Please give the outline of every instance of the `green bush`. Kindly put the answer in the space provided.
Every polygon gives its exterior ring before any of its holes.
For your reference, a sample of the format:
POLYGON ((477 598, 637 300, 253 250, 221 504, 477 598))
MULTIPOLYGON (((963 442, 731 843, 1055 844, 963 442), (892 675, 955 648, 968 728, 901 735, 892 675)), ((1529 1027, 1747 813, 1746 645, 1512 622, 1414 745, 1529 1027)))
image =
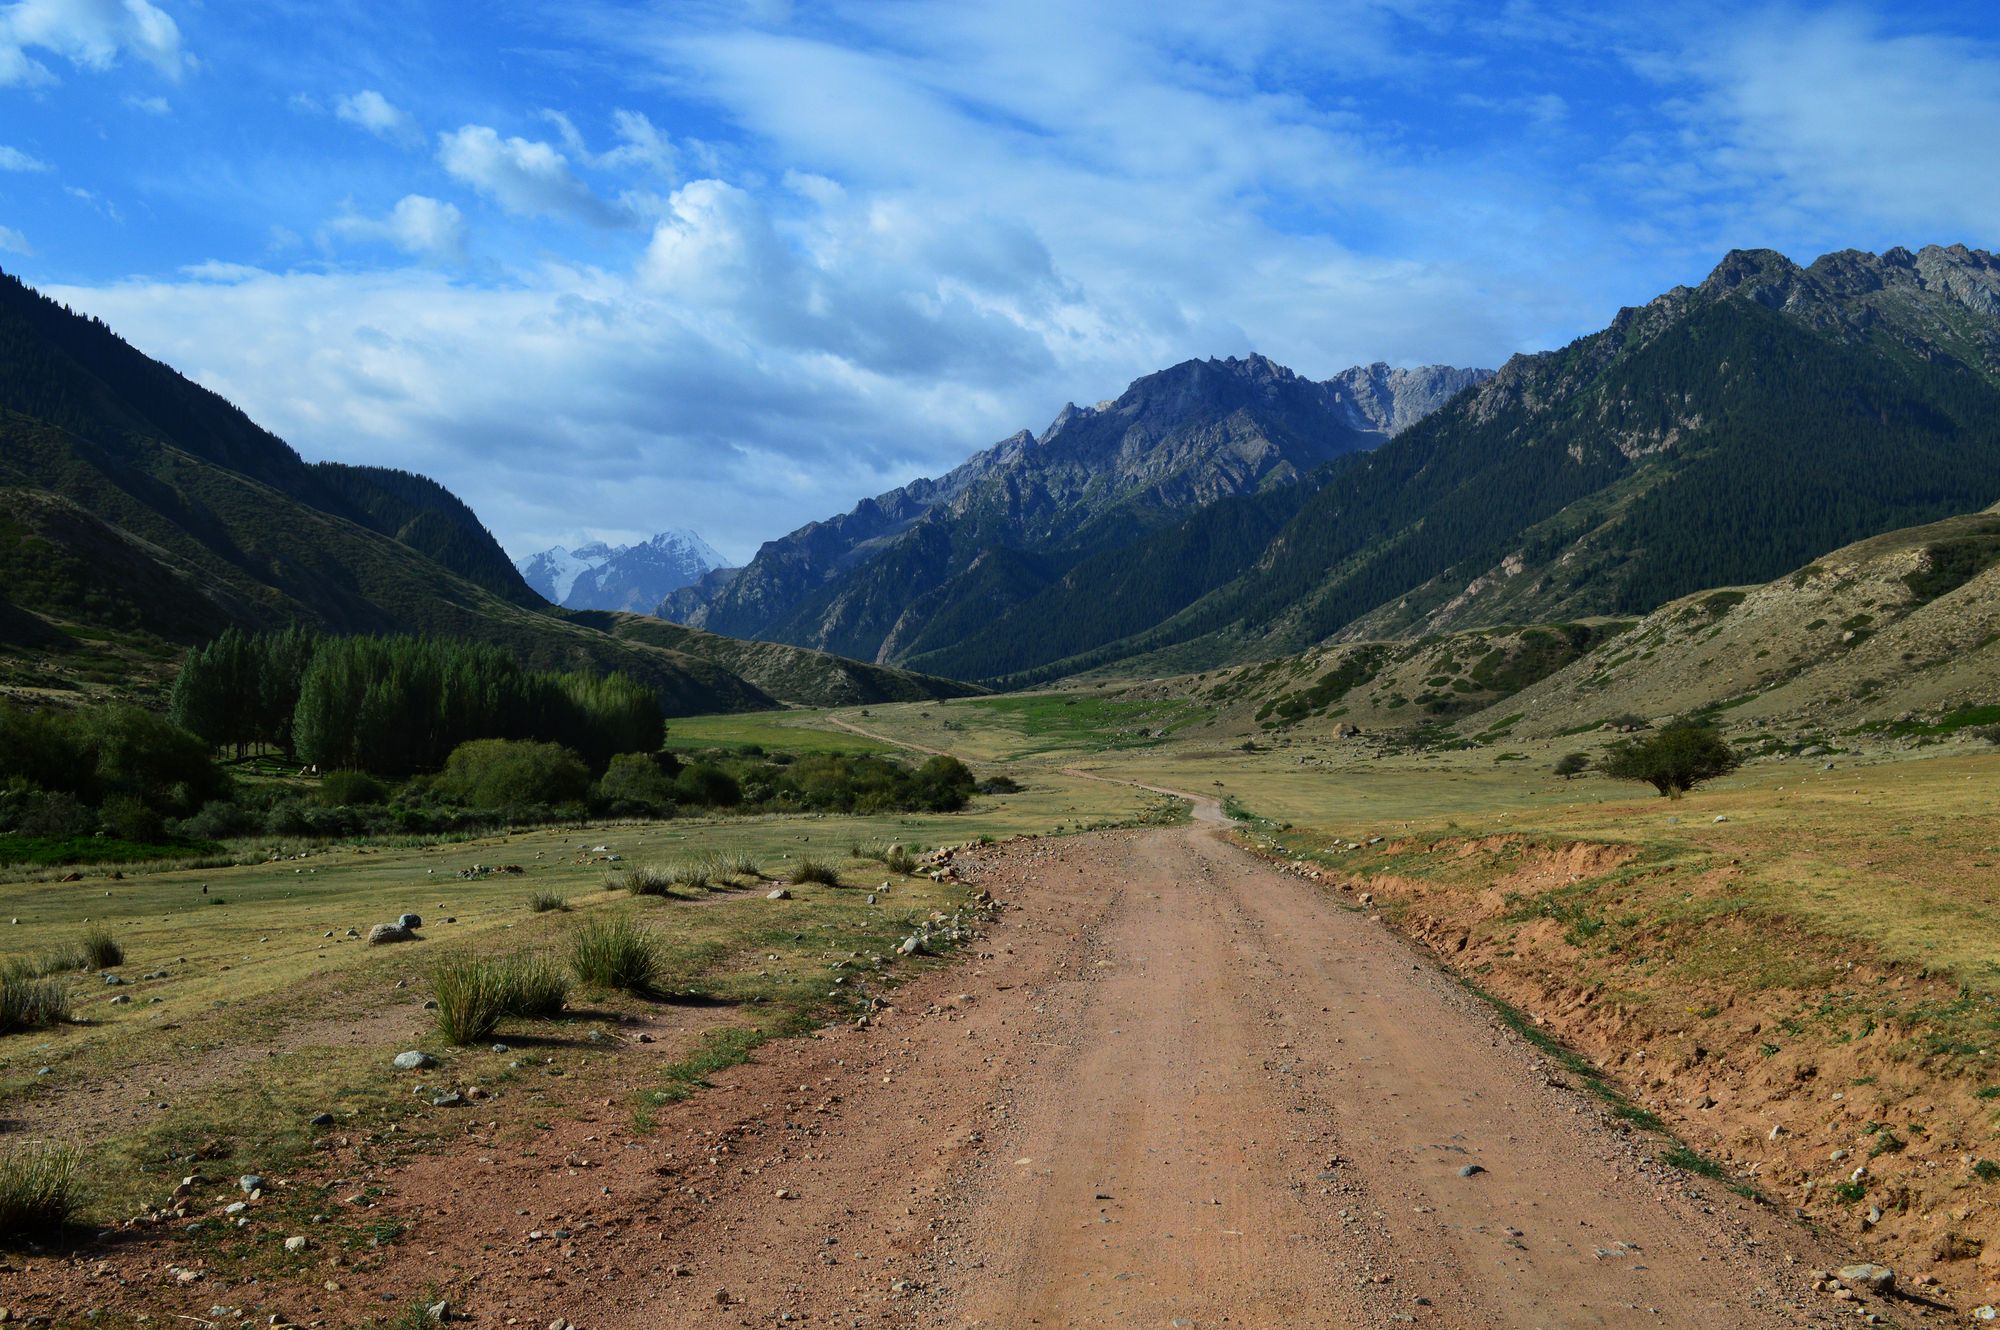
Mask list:
POLYGON ((586 921, 571 933, 569 955, 571 968, 578 981, 607 989, 618 989, 641 994, 654 991, 663 962, 652 935, 629 919, 615 918, 586 921))
POLYGON ((519 805, 554 805, 579 803, 588 797, 591 784, 588 770, 575 753, 556 744, 522 740, 484 739, 462 744, 452 752, 434 786, 438 794, 473 808, 502 809, 519 805))
POLYGON ((661 897, 668 896, 677 879, 670 870, 649 866, 635 866, 624 874, 622 880, 614 879, 607 882, 607 886, 621 886, 631 895, 661 897))
POLYGON ((792 871, 791 880, 794 885, 813 883, 838 887, 840 883, 837 871, 832 865, 818 859, 804 858, 799 861, 792 871))
POLYGON ((61 981, 35 974, 30 964, 17 963, 0 971, 0 1034, 56 1025, 68 1019, 70 1014, 70 994, 68 986, 61 981))
POLYGON ((598 784, 598 797, 606 806, 630 805, 655 813, 670 811, 675 801, 676 785, 661 756, 638 753, 625 753, 613 757, 598 784))
POLYGON ((544 890, 531 893, 528 899, 529 908, 535 913, 554 912, 567 912, 570 908, 567 898, 557 892, 544 890))
POLYGON ((83 968, 104 969, 124 964, 125 952, 121 944, 116 941, 108 931, 101 927, 93 927, 86 930, 76 945, 85 959, 83 968))
POLYGON ((468 953, 454 953, 434 962, 431 973, 431 985, 437 1006, 434 1016, 439 1035, 453 1045, 466 1046, 488 1041, 506 1011, 507 990, 502 962, 468 953))
POLYGON ((1590 764, 1589 754, 1574 752, 1565 755, 1558 759, 1553 768, 1554 774, 1567 780, 1587 770, 1590 764))
POLYGON ((683 769, 674 780, 674 794, 681 803, 718 807, 734 807, 742 801, 742 790, 735 778, 718 766, 705 762, 698 762, 683 769))
POLYGON ((101 811, 100 820, 104 834, 115 839, 140 844, 156 844, 166 839, 165 821, 159 813, 135 796, 128 794, 115 794, 106 799, 101 811))
POLYGON ((0 1146, 0 1235, 39 1235, 57 1232, 72 1223, 81 1206, 83 1159, 80 1147, 63 1143, 31 1141, 0 1146))
POLYGON ((1645 740, 1623 742, 1608 751, 1601 768, 1612 777, 1651 784, 1665 797, 1676 798, 1699 784, 1732 771, 1740 764, 1741 758, 1712 727, 1682 722, 1670 725, 1645 740))
POLYGON ((370 807, 380 805, 388 801, 389 791, 385 783, 366 773, 357 771, 334 771, 326 774, 321 781, 318 791, 319 802, 331 806, 347 806, 370 807))

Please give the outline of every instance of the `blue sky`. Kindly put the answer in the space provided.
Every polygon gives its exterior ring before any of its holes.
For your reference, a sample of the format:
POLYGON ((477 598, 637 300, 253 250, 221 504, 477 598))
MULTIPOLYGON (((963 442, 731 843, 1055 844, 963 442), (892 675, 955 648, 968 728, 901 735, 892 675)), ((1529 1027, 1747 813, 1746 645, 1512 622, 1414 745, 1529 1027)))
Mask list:
POLYGON ((1867 6, 1330 0, 1326 3, 784 3, 345 3, 341 0, 0 0, 0 263, 234 400, 309 456, 399 465, 433 474, 470 500, 512 552, 692 526, 729 555, 923 473, 1181 358, 1261 351, 1315 378, 1371 360, 1489 365, 1600 328, 1619 307, 1700 278, 1729 247, 1774 246, 1804 261, 1830 249, 2000 240, 2000 17, 1989 3, 1867 6))

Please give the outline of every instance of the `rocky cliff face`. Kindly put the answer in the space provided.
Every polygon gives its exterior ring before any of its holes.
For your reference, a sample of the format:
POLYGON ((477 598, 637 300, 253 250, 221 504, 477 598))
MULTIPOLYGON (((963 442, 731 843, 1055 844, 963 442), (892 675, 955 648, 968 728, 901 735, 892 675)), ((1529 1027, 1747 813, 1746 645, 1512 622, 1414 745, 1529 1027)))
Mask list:
POLYGON ((723 558, 694 531, 667 531, 637 544, 615 547, 596 541, 569 550, 559 546, 522 559, 516 564, 525 582, 545 599, 569 609, 618 610, 649 613, 662 599, 723 566, 723 558))
POLYGON ((1325 382, 1309 380, 1259 354, 1239 359, 1189 361, 1137 380, 1117 398, 1092 406, 1066 405, 1039 437, 1020 431, 937 480, 923 480, 865 501, 845 515, 808 526, 764 546, 749 566, 727 578, 712 578, 668 598, 659 611, 669 619, 738 636, 830 644, 873 658, 890 646, 921 640, 930 618, 948 602, 952 579, 975 574, 981 595, 999 606, 1087 550, 1118 544, 1176 515, 1230 497, 1290 483, 1333 458, 1374 447, 1489 373, 1439 366, 1400 371, 1380 364, 1350 370, 1325 382))

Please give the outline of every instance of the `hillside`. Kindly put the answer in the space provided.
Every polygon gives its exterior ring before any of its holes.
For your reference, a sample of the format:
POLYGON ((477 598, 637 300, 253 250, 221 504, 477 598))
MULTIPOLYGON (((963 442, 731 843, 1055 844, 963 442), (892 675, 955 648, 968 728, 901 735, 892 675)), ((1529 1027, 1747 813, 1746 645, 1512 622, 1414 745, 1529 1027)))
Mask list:
POLYGON ((1635 614, 1703 588, 1769 579, 1857 539, 1985 506, 2000 492, 2000 265, 1990 255, 1961 248, 1831 255, 1804 269, 1771 252, 1731 254, 1698 288, 1679 288, 1559 351, 1523 357, 1373 452, 1337 460, 1286 491, 1251 494, 1192 513, 1121 548, 1092 555, 966 639, 898 658, 914 668, 1005 683, 1031 683, 1087 670, 1166 675, 1305 650, 1329 639, 1416 638, 1481 625, 1635 614))
MULTIPOLYGON (((184 646, 206 640, 231 624, 259 630, 300 622, 338 633, 433 633, 503 645, 532 669, 619 669, 647 682, 671 714, 749 709, 853 695, 844 664, 799 651, 789 669, 766 663, 762 677, 798 692, 770 692, 734 673, 699 634, 668 643, 619 636, 551 609, 529 589, 470 509, 437 483, 405 472, 327 463, 311 466, 227 402, 129 347, 110 332, 7 279, 0 288, 0 685, 58 696, 109 690, 154 697, 184 646)), ((875 687, 926 696, 929 682, 878 680, 875 687)))
POLYGON ((1190 361, 1138 380, 1116 399, 1090 407, 1066 406, 1040 437, 1020 432, 939 479, 918 481, 766 545, 746 568, 708 578, 661 605, 663 616, 714 631, 822 647, 857 657, 900 662, 937 651, 943 660, 965 635, 1036 595, 1093 553, 1120 549, 1184 516, 1235 496, 1282 491, 1333 458, 1370 449, 1485 374, 1473 370, 1366 367, 1322 383, 1306 379, 1258 355, 1243 359, 1190 361))

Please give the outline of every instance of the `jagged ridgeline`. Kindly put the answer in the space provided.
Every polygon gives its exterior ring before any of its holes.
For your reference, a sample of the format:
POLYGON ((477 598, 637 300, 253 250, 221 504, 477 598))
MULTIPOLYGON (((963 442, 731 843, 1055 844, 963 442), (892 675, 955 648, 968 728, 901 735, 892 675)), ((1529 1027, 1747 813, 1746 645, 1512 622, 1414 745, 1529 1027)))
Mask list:
POLYGON ((468 642, 412 637, 326 637, 296 628, 272 635, 228 631, 207 647, 190 651, 171 691, 169 714, 173 722, 216 748, 246 752, 260 743, 327 770, 359 770, 389 777, 439 769, 460 744, 479 739, 534 740, 559 744, 579 754, 594 772, 602 772, 617 753, 654 753, 665 737, 661 710, 649 690, 625 675, 529 672, 499 648, 468 642))
POLYGON ((749 635, 826 645, 925 671, 1012 687, 1084 672, 1166 675, 1299 652, 1324 641, 1413 638, 1480 627, 1640 614, 1699 589, 1768 580, 1856 539, 1985 507, 2000 495, 2000 267, 1991 255, 1957 246, 1828 255, 1806 268, 1768 251, 1731 253, 1700 286, 1677 288, 1559 351, 1513 358, 1497 375, 1436 371, 1390 432, 1356 433, 1326 402, 1335 389, 1262 362, 1196 362, 1140 381, 1115 403, 1065 414, 1039 440, 1020 436, 943 480, 909 488, 769 545, 750 566, 669 601, 666 612, 749 635), (1114 502, 1027 479, 1060 474, 1070 457, 1157 458, 1160 477, 1234 475, 1239 483, 1180 488, 1194 500, 1169 504, 1165 481, 1114 502), (994 518, 996 494, 1039 496, 994 518))
POLYGON ((118 695, 157 700, 186 646, 209 641, 228 628, 274 633, 295 625, 332 635, 420 634, 503 647, 526 671, 622 673, 646 686, 670 714, 931 697, 964 689, 892 670, 784 647, 747 657, 711 634, 677 631, 669 642, 630 628, 659 621, 632 614, 572 615, 550 605, 528 587, 476 514, 441 485, 408 472, 327 462, 312 465, 225 400, 127 345, 99 321, 79 316, 0 273, 0 689, 24 689, 41 698, 118 695))

